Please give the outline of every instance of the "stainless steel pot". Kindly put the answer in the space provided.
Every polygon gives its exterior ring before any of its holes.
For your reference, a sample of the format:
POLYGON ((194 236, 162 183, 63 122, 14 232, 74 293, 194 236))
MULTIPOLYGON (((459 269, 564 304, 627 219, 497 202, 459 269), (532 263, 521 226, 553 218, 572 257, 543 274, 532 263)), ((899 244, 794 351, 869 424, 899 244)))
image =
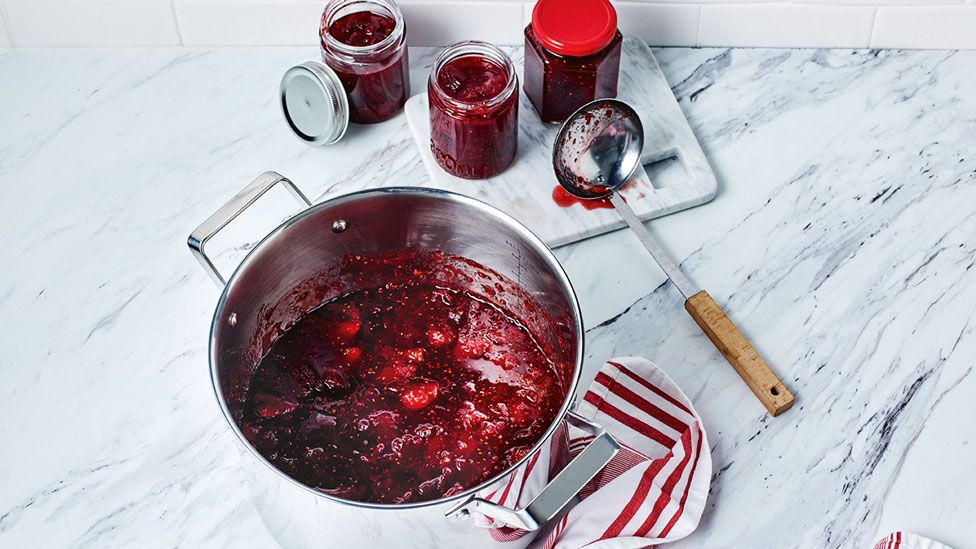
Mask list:
POLYGON ((386 188, 345 195, 313 206, 292 182, 273 172, 265 172, 196 229, 187 240, 191 250, 222 290, 212 321, 209 351, 212 381, 223 415, 239 440, 243 465, 256 507, 269 530, 283 547, 462 547, 469 549, 496 547, 524 548, 534 535, 501 544, 470 519, 470 513, 480 513, 513 527, 536 532, 552 519, 620 448, 607 433, 572 413, 583 356, 583 331, 578 303, 567 276, 547 246, 516 220, 481 202, 455 193, 419 188, 386 188), (237 425, 250 376, 273 340, 302 314, 334 296, 340 286, 329 279, 331 270, 345 254, 368 254, 406 247, 418 247, 450 253, 476 262, 512 280, 543 309, 529 319, 533 332, 549 341, 568 367, 567 394, 557 418, 532 450, 514 466, 482 484, 451 497, 421 503, 390 505, 346 501, 311 489, 274 468, 244 437, 237 425), (226 283, 204 251, 207 241, 278 182, 283 184, 307 208, 270 232, 244 259, 226 283), (483 498, 525 472, 536 455, 550 450, 554 432, 564 419, 596 435, 595 440, 548 483, 548 467, 532 467, 524 483, 525 505, 517 509, 501 507, 483 498))

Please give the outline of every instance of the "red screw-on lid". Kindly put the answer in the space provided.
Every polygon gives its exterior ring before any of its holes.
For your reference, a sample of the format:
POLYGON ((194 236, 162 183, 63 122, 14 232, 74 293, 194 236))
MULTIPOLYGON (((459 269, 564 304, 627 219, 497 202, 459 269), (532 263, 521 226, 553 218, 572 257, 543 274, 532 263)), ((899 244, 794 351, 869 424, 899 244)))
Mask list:
POLYGON ((575 56, 584 56, 598 52, 614 39, 617 23, 615 10, 608 0, 538 0, 532 14, 531 27, 539 42, 548 50, 560 55, 575 56))

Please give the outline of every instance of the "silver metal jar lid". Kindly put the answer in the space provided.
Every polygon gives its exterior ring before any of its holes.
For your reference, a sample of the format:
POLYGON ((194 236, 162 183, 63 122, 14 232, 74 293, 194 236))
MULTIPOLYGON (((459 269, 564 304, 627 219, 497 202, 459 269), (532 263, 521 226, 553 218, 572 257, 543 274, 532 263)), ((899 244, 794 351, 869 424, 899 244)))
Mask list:
POLYGON ((317 146, 335 143, 344 135, 349 123, 349 111, 348 100, 341 82, 335 72, 325 64, 315 61, 309 61, 289 68, 283 75, 280 86, 280 97, 282 110, 286 121, 294 134, 308 144, 317 146))

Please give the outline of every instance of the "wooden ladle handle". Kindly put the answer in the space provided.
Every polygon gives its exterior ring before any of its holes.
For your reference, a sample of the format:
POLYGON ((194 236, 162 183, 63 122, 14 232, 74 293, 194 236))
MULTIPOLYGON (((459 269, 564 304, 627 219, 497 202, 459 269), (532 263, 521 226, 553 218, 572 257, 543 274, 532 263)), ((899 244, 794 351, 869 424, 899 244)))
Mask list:
POLYGON ((704 332, 755 394, 773 417, 792 407, 795 398, 773 372, 709 294, 705 291, 701 291, 686 300, 685 308, 704 332))

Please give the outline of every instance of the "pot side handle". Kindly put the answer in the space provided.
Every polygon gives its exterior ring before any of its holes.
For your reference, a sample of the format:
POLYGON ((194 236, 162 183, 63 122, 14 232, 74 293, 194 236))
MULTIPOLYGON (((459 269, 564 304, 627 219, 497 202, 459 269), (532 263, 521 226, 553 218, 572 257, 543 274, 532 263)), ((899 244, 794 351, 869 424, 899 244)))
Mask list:
POLYGON ((292 196, 306 207, 310 207, 311 203, 305 195, 298 189, 292 181, 273 171, 269 171, 260 175, 195 229, 188 238, 187 242, 191 252, 218 286, 222 288, 226 285, 226 281, 206 254, 204 250, 206 243, 222 229, 237 217, 269 190, 279 182, 284 184, 292 196))
POLYGON ((611 459, 620 448, 619 443, 600 426, 592 423, 575 413, 569 412, 566 418, 573 426, 595 436, 585 449, 566 465, 532 501, 520 509, 513 509, 476 497, 460 502, 445 513, 448 517, 463 518, 475 511, 504 522, 511 526, 525 530, 535 531, 557 516, 560 512, 578 493, 611 459))

